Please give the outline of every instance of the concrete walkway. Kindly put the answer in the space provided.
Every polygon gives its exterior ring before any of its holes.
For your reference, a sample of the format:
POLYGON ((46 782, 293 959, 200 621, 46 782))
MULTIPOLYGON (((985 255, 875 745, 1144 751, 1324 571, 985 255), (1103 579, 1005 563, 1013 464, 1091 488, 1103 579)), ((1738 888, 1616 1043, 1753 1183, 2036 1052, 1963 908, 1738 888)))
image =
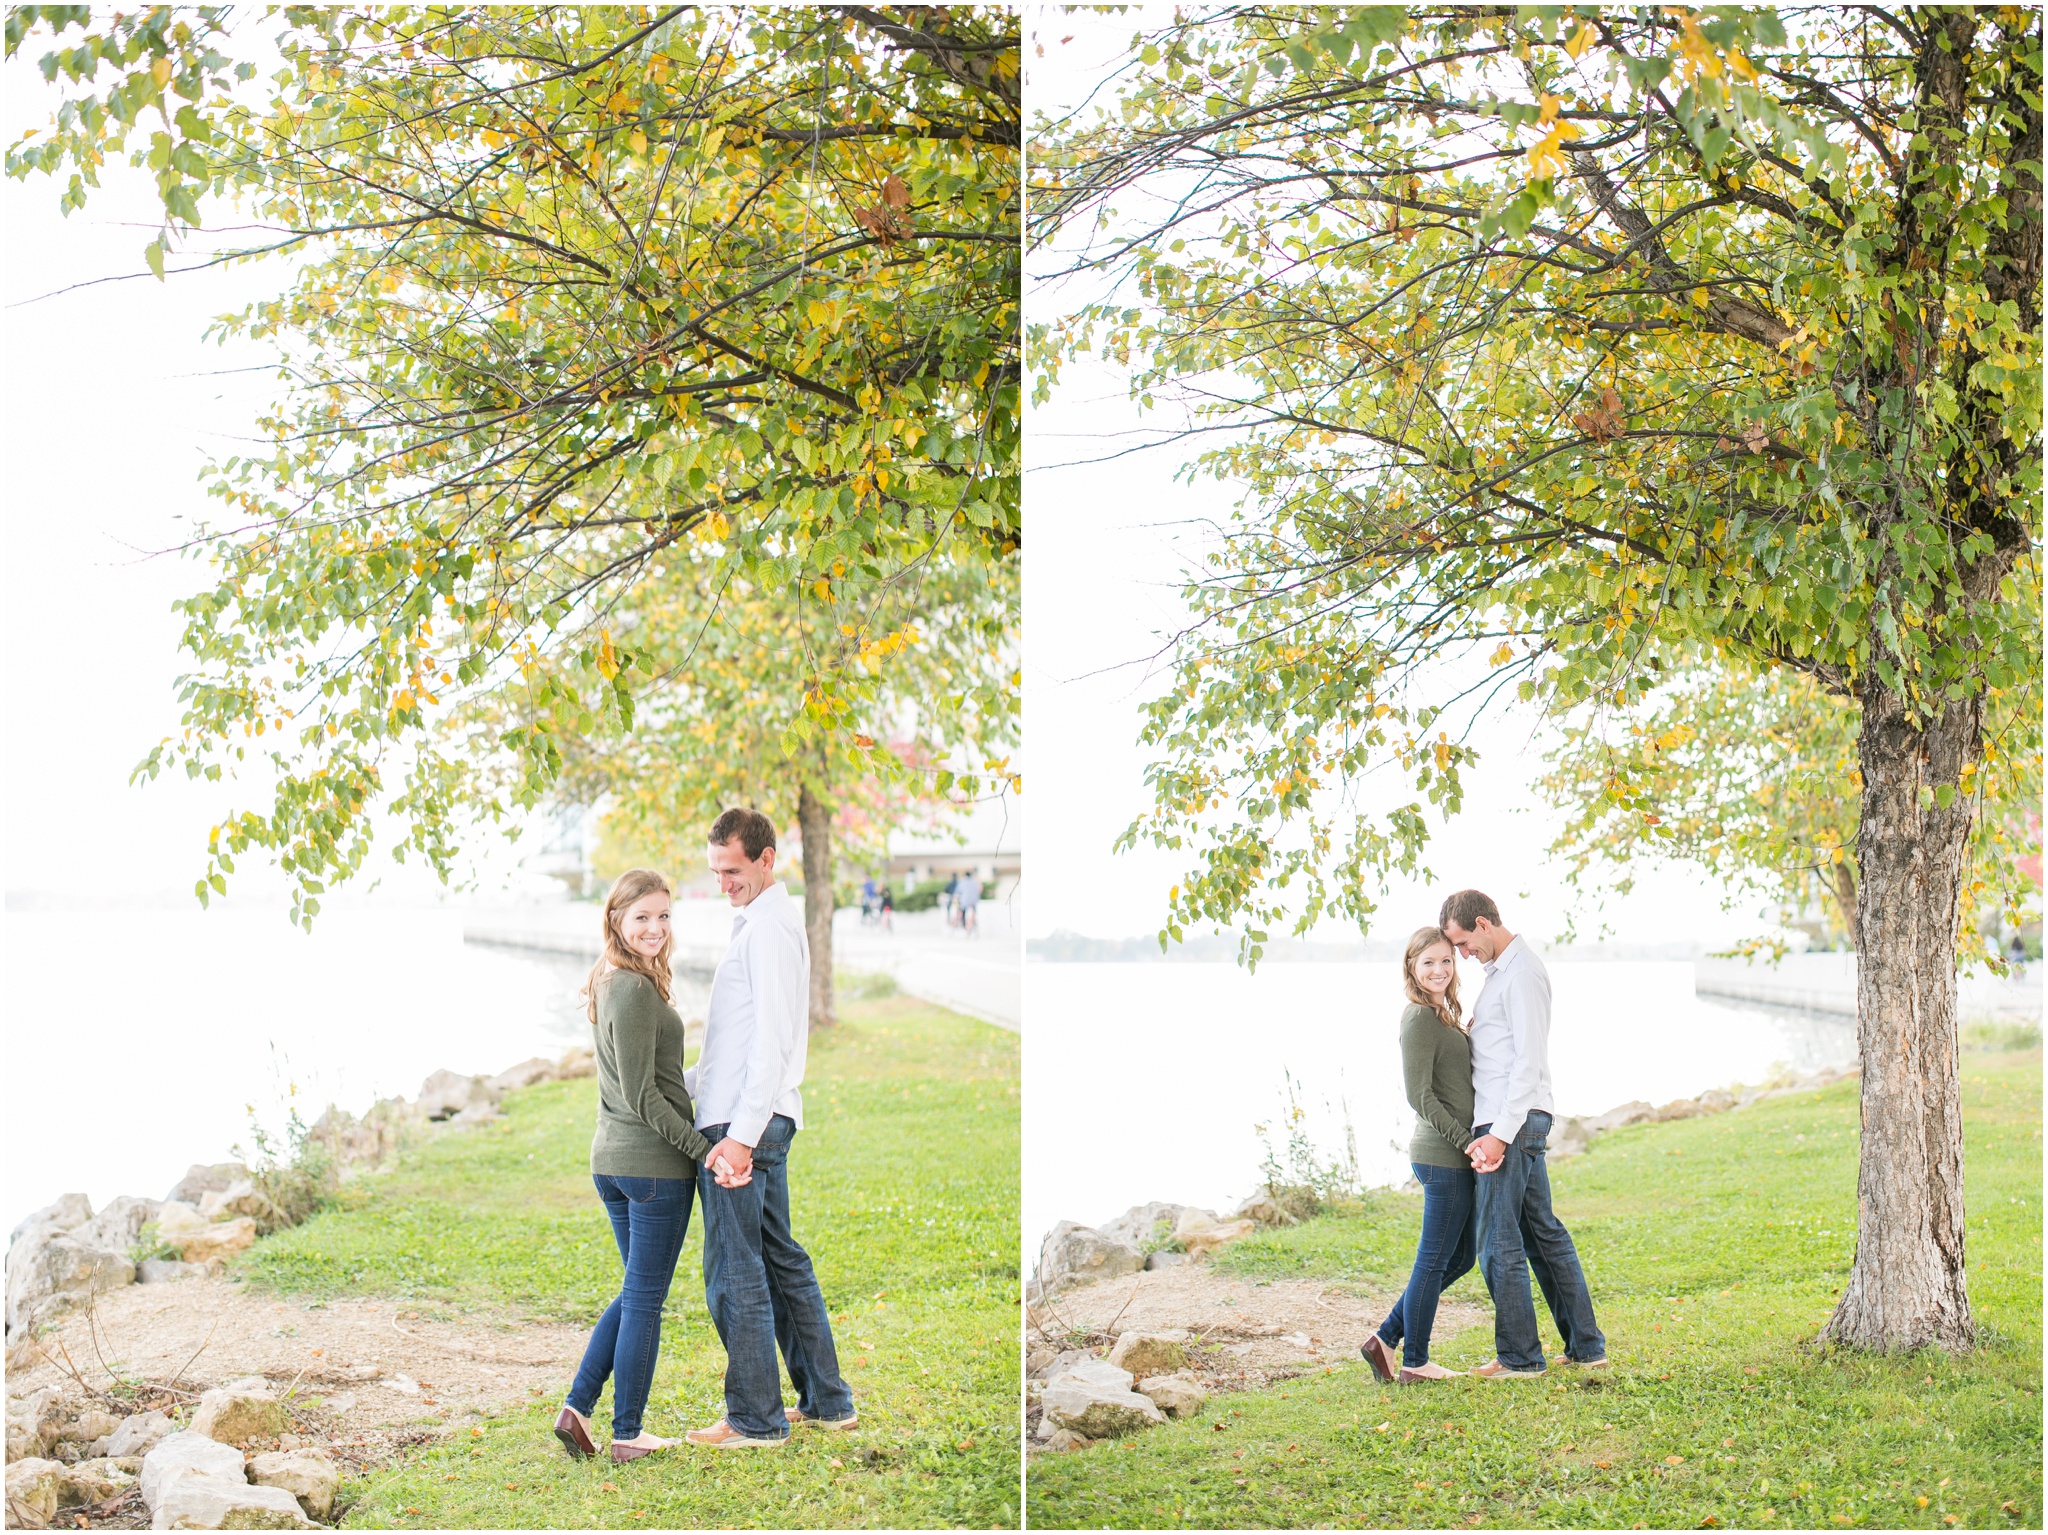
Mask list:
MULTIPOLYGON (((840 909, 834 923, 835 965, 840 971, 890 974, 907 993, 1014 1031, 1021 1029, 1022 912, 1015 901, 982 903, 980 932, 974 939, 946 927, 941 912, 896 913, 891 931, 863 925, 857 909, 840 909)), ((557 953, 593 961, 599 954, 598 908, 594 903, 566 902, 558 904, 473 909, 464 916, 464 941, 557 953)), ((733 912, 721 899, 683 899, 673 906, 674 966, 680 972, 708 980, 730 936, 733 912)))

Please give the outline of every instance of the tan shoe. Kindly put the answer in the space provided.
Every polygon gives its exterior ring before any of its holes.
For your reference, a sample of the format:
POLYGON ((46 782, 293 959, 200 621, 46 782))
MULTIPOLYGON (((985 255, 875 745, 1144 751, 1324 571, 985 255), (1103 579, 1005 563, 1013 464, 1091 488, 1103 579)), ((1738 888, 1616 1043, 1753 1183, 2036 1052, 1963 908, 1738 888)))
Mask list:
POLYGON ((857 1412, 851 1412, 843 1419, 831 1419, 815 1418, 805 1414, 799 1408, 790 1407, 785 1410, 785 1417, 793 1429, 800 1426, 811 1426, 833 1431, 849 1431, 857 1427, 859 1421, 857 1412))
POLYGON ((1483 1365, 1476 1367, 1470 1372, 1473 1377, 1492 1380, 1530 1378, 1539 1378, 1545 1373, 1543 1369, 1531 1370, 1519 1370, 1508 1367, 1496 1358, 1483 1365))
POLYGON ((762 1438, 745 1435, 734 1429, 724 1418, 709 1427, 689 1431, 684 1438, 692 1445, 721 1449, 782 1448, 787 1442, 786 1438, 762 1438))

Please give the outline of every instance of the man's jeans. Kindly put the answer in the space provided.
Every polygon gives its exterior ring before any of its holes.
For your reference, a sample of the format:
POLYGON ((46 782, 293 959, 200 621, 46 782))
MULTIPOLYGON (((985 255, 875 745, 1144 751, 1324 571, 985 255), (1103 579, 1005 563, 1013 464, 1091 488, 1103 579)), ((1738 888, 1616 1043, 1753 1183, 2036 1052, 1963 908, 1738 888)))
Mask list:
POLYGON ((1403 1364, 1412 1369, 1428 1363, 1431 1335, 1441 1292, 1474 1267, 1476 1231, 1475 1177, 1470 1169, 1411 1163, 1413 1174, 1423 1187, 1425 1200, 1422 1229, 1411 1277, 1405 1291, 1377 1331, 1386 1345, 1403 1344, 1403 1364))
MULTIPOLYGON (((1496 1172, 1478 1175, 1477 1186, 1479 1263, 1496 1308, 1496 1355, 1502 1364, 1516 1370, 1543 1371, 1545 1360, 1529 1285, 1529 1273, 1533 1269, 1569 1358, 1581 1361, 1605 1358, 1606 1344, 1594 1315, 1587 1284, 1571 1235, 1553 1213, 1545 1154, 1552 1117, 1546 1111, 1531 1112, 1496 1172)), ((1489 1125, 1478 1125, 1474 1135, 1488 1134, 1489 1125)))
POLYGON ((608 1215, 625 1268, 621 1291, 602 1315, 592 1335, 567 1399, 569 1405, 588 1418, 608 1377, 614 1378, 613 1439, 628 1440, 638 1437, 659 1351, 661 1313, 688 1227, 695 1185, 691 1179, 597 1175, 593 1179, 608 1215))
MULTIPOLYGON (((788 1435, 776 1358, 778 1345, 795 1389, 799 1411, 812 1418, 841 1419, 853 1412, 852 1394, 840 1372, 825 1303, 808 1255, 791 1234, 786 1160, 796 1126, 787 1116, 775 1115, 754 1150, 752 1182, 738 1189, 719 1188, 710 1169, 699 1173, 699 1187, 705 1214, 704 1270, 708 1308, 729 1357, 725 1379, 726 1421, 738 1432, 752 1438, 782 1438, 788 1435)), ((725 1138, 729 1125, 700 1128, 714 1144, 725 1138)))

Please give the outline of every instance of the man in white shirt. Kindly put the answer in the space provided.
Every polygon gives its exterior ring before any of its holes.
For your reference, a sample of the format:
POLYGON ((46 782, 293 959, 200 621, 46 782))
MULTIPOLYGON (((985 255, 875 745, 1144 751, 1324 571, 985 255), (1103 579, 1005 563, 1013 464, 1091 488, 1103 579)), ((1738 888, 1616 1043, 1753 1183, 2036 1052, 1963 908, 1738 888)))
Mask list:
POLYGON ((1589 1289, 1572 1238, 1552 1210, 1545 1154, 1553 1106, 1548 1058, 1551 993, 1547 970, 1525 941, 1505 929, 1493 900, 1477 890, 1464 890, 1445 900, 1437 924, 1461 955, 1482 961, 1487 978, 1473 1004, 1469 1032, 1473 1072, 1475 1138, 1469 1148, 1477 1178, 1479 1264, 1496 1306, 1496 1359, 1470 1373, 1489 1378, 1540 1375, 1547 1367, 1528 1281, 1533 1270, 1564 1344, 1563 1364, 1606 1365, 1606 1346, 1591 1305, 1589 1289))
POLYGON ((852 1396, 839 1368, 828 1312, 810 1260, 790 1228, 787 1151, 802 1122, 801 1093, 808 1037, 809 955, 802 915, 774 875, 775 827, 756 810, 724 811, 710 830, 709 863, 736 914, 731 942, 713 978, 702 1051, 684 1080, 695 1104, 697 1129, 716 1143, 697 1188, 705 1219, 706 1302, 728 1355, 724 1419, 686 1435, 691 1443, 720 1448, 780 1447, 797 1423, 849 1430, 857 1423, 852 1396), (778 1345, 797 1393, 797 1407, 784 1410, 777 1361, 778 1345), (754 1177, 741 1188, 722 1187, 713 1174, 720 1162, 736 1173, 751 1169, 754 1177))

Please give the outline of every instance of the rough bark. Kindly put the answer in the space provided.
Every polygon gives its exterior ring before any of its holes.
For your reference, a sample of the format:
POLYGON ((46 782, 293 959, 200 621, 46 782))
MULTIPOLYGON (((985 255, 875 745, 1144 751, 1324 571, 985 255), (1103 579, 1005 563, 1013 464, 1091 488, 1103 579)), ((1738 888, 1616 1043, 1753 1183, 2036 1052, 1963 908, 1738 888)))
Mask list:
POLYGON ((810 1022, 813 1027, 829 1027, 837 1021, 834 1008, 832 928, 835 911, 829 805, 808 780, 800 788, 798 813, 805 891, 805 922, 810 955, 810 1022))
POLYGON ((1858 1239, 1852 1274, 1823 1336, 1829 1341, 1872 1350, 1906 1350, 1933 1344, 1953 1353, 1970 1347, 1974 1333, 1966 1280, 1963 1142, 1957 1062, 1957 933, 1972 815, 1970 795, 1958 793, 1948 807, 1923 803, 1922 789, 1957 784, 1962 764, 1977 754, 1978 712, 1974 706, 1954 705, 1921 729, 1901 698, 1872 680, 1864 690, 1859 749, 1863 781, 1857 859, 1861 874, 1859 897, 1858 1014, 1862 1109, 1858 1239))

